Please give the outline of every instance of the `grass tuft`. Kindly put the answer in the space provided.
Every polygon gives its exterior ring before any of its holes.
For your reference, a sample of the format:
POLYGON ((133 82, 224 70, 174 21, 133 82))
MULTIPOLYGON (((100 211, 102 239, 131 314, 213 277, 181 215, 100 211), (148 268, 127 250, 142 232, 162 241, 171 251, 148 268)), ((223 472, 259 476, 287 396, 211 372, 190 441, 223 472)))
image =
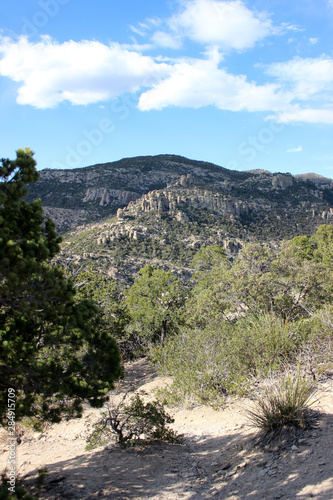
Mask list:
POLYGON ((314 412, 310 410, 315 401, 315 395, 317 391, 316 382, 312 379, 301 377, 299 367, 297 373, 288 371, 279 380, 273 380, 256 399, 256 407, 248 411, 248 415, 251 422, 255 427, 259 428, 259 433, 257 437, 257 444, 262 445, 268 445, 280 439, 294 437, 299 430, 304 429, 310 426, 314 417, 314 412))

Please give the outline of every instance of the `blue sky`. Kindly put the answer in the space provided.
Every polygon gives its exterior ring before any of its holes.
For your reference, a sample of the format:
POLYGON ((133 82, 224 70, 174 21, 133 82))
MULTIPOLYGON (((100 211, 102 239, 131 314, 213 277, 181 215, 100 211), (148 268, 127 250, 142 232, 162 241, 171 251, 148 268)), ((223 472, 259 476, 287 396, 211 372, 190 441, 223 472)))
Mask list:
POLYGON ((261 168, 274 172, 306 173, 312 172, 333 178, 333 0, 163 0, 16 0, 12 2, 0 0, 0 129, 1 157, 15 158, 15 149, 28 146, 35 150, 38 168, 74 168, 141 155, 175 154, 198 160, 209 161, 231 169, 242 170, 261 168))

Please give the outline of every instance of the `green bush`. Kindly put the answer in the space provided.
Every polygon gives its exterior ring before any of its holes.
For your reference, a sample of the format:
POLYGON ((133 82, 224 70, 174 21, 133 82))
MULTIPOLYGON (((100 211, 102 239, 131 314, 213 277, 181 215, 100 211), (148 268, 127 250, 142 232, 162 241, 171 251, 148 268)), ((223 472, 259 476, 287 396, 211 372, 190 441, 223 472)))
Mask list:
POLYGON ((314 376, 317 377, 326 372, 331 372, 333 369, 333 306, 328 304, 327 306, 317 311, 310 317, 299 322, 299 331, 302 338, 302 345, 301 350, 303 363, 306 363, 308 372, 314 376))
POLYGON ((125 404, 128 394, 125 394, 119 404, 109 404, 104 412, 102 420, 96 423, 94 431, 89 438, 87 449, 90 449, 107 441, 110 436, 115 436, 117 442, 123 447, 132 446, 136 444, 146 445, 156 440, 171 442, 181 442, 181 436, 179 436, 167 426, 174 422, 173 418, 167 414, 162 404, 157 400, 145 403, 143 399, 137 394, 133 396, 127 405, 125 404))
POLYGON ((206 330, 183 330, 178 336, 168 341, 165 345, 152 348, 150 355, 152 360, 163 375, 168 375, 172 377, 172 385, 162 391, 167 401, 171 403, 185 402, 192 399, 204 403, 212 401, 217 404, 222 402, 225 394, 236 389, 235 384, 236 379, 240 389, 246 382, 246 374, 242 366, 237 365, 237 360, 228 359, 223 348, 226 342, 219 333, 206 330))
POLYGON ((9 491, 9 480, 5 472, 1 475, 0 492, 0 500, 38 500, 38 497, 28 493, 24 486, 22 484, 22 480, 17 478, 15 482, 16 482, 15 487, 15 492, 9 491))
POLYGON ((175 337, 167 341, 165 345, 153 347, 150 354, 152 360, 157 366, 161 373, 172 376, 173 383, 168 390, 168 397, 176 401, 193 398, 202 402, 209 401, 217 402, 218 398, 228 394, 245 394, 249 389, 254 377, 266 376, 271 370, 277 370, 286 363, 296 361, 299 347, 302 341, 297 328, 297 324, 285 322, 280 318, 271 313, 258 316, 250 315, 233 323, 228 321, 210 323, 205 329, 185 329, 175 337))

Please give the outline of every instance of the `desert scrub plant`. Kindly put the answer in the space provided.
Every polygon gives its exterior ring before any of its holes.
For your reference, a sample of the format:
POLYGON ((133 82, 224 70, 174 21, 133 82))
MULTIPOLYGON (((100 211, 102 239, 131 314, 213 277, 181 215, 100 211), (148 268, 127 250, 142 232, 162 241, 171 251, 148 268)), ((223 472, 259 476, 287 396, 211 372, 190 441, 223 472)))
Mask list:
POLYGON ((297 353, 301 341, 297 328, 293 322, 286 322, 272 313, 267 313, 260 316, 249 315, 236 321, 212 321, 204 329, 196 328, 183 328, 178 335, 168 340, 163 346, 153 346, 150 351, 150 358, 161 374, 172 377, 172 384, 163 392, 168 402, 185 401, 189 399, 193 399, 201 403, 211 403, 215 406, 224 403, 225 396, 234 394, 243 395, 250 391, 252 380, 265 377, 272 371, 279 371, 286 363, 297 362, 297 353))
POLYGON ((115 436, 117 443, 122 447, 129 447, 137 444, 142 445, 147 445, 156 440, 174 443, 181 443, 182 437, 177 434, 167 426, 175 421, 174 419, 166 413, 163 404, 156 400, 152 402, 145 403, 139 394, 132 396, 127 405, 128 394, 126 393, 117 404, 113 402, 106 405, 106 409, 102 414, 103 418, 94 425, 94 430, 87 440, 87 448, 88 450, 105 443, 109 440, 111 436, 115 436))
POLYGON ((239 363, 245 366, 250 374, 256 377, 267 376, 270 371, 277 371, 287 363, 293 362, 297 362, 297 358, 298 352, 303 340, 300 334, 297 322, 284 320, 276 314, 269 312, 258 315, 248 314, 245 318, 241 318, 235 325, 231 342, 231 353, 236 353, 239 363))
POLYGON ((252 424, 259 429, 259 433, 255 442, 260 445, 269 445, 276 441, 284 439, 288 441, 290 437, 295 438, 298 430, 309 427, 314 417, 314 412, 310 410, 315 401, 315 395, 317 391, 317 386, 316 381, 307 377, 302 377, 300 371, 300 366, 298 366, 297 371, 293 372, 288 370, 277 380, 272 377, 269 383, 260 394, 256 396, 256 401, 255 408, 248 410, 248 416, 252 424))
POLYGON ((41 493, 41 490, 46 478, 49 471, 48 467, 43 467, 45 468, 38 469, 37 487, 37 491, 38 497, 38 499, 41 493))
POLYGON ((0 500, 39 500, 41 493, 41 489, 45 481, 46 476, 49 471, 47 467, 38 470, 38 474, 36 488, 35 487, 37 496, 33 494, 28 492, 23 484, 22 479, 16 478, 14 487, 9 488, 10 482, 8 477, 6 471, 1 474, 0 491, 0 500))
POLYGON ((332 373, 333 369, 333 306, 329 304, 317 311, 310 317, 301 321, 299 327, 300 332, 303 338, 303 342, 301 350, 303 361, 307 359, 309 371, 313 376, 317 378, 326 373, 332 373))
POLYGON ((1 474, 0 491, 0 500, 38 500, 38 497, 31 494, 27 491, 23 485, 22 480, 17 477, 16 482, 14 489, 15 491, 13 492, 9 490, 9 479, 5 471, 4 473, 1 474))

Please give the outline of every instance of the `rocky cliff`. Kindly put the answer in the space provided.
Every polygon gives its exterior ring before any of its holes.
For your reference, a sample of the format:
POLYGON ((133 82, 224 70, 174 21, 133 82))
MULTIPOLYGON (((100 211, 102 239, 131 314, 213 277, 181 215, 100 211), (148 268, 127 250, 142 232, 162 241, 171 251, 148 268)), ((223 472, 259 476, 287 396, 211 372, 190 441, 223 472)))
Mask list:
POLYGON ((57 183, 56 171, 42 173, 41 179, 33 189, 41 188, 46 213, 54 213, 61 230, 72 227, 73 231, 66 235, 59 261, 68 266, 84 266, 92 261, 105 272, 118 279, 131 280, 142 266, 149 263, 186 277, 192 273, 190 267, 193 256, 202 245, 217 244, 223 246, 230 257, 247 241, 267 240, 276 242, 300 234, 312 234, 322 223, 333 223, 333 204, 332 181, 314 178, 296 178, 289 174, 272 174, 266 171, 234 172, 216 166, 170 156, 136 158, 65 173, 61 172, 57 183), (82 226, 74 228, 79 221, 82 226))
POLYGON ((126 158, 120 161, 71 170, 44 170, 40 172, 40 181, 30 186, 29 200, 41 197, 46 214, 54 219, 60 232, 73 229, 77 226, 109 218, 118 212, 119 218, 127 216, 136 216, 141 212, 150 212, 155 211, 159 214, 168 212, 186 220, 184 209, 206 209, 220 215, 228 215, 234 217, 249 217, 253 214, 263 214, 269 211, 286 212, 293 218, 293 213, 301 211, 313 217, 321 216, 326 220, 330 219, 333 205, 332 181, 313 174, 294 177, 289 174, 272 174, 263 170, 254 170, 247 172, 232 171, 209 163, 191 160, 173 155, 161 155, 153 157, 126 158))
POLYGON ((75 228, 76 226, 107 218, 115 214, 118 208, 126 207, 130 201, 134 201, 151 191, 165 188, 178 182, 188 184, 193 174, 196 181, 206 185, 213 185, 215 190, 223 186, 225 181, 242 181, 252 174, 234 172, 209 163, 189 160, 185 158, 172 155, 161 155, 153 157, 141 157, 124 159, 116 162, 96 165, 80 169, 66 170, 55 170, 45 169, 40 172, 40 181, 30 186, 29 199, 41 198, 46 214, 54 219, 60 232, 75 228))

